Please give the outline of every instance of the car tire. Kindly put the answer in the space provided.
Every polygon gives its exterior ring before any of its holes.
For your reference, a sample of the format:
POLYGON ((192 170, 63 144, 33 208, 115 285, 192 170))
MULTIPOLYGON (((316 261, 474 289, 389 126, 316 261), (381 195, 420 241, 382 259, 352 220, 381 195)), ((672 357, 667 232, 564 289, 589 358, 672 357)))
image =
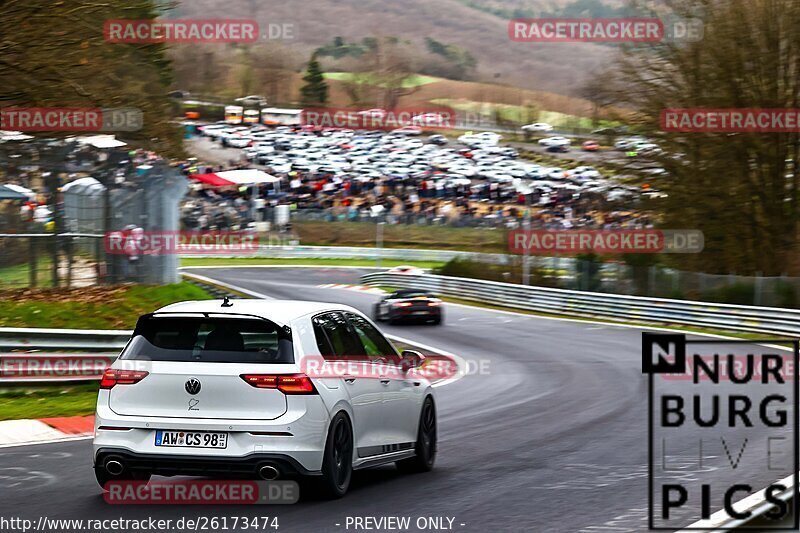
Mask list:
POLYGON ((331 499, 340 498, 345 495, 349 487, 352 476, 353 434, 349 419, 344 412, 339 412, 331 421, 324 451, 322 470, 321 489, 325 496, 331 499))
POLYGON ((94 468, 96 480, 104 492, 108 492, 105 486, 108 481, 149 481, 151 477, 151 473, 133 472, 126 470, 119 476, 113 476, 107 473, 104 468, 94 468))
POLYGON ((380 306, 377 304, 375 304, 373 312, 373 320, 376 322, 381 322, 384 320, 381 315, 380 310, 380 306))
POLYGON ((440 325, 442 322, 442 317, 440 316, 436 317, 430 322, 434 325, 440 325))
POLYGON ((414 457, 397 461, 396 465, 399 470, 404 473, 417 473, 428 472, 432 470, 435 462, 437 442, 437 434, 436 411, 432 397, 428 396, 424 401, 422 406, 418 428, 418 434, 415 449, 416 454, 414 457))

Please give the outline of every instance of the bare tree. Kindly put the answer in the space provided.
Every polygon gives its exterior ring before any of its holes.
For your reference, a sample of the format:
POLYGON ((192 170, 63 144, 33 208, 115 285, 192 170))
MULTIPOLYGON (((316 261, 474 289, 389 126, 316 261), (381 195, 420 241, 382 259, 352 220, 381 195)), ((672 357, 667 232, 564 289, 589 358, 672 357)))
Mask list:
POLYGON ((698 228, 705 232, 705 252, 674 259, 679 265, 714 272, 752 274, 756 272, 773 275, 797 270, 796 261, 799 216, 798 201, 800 141, 797 133, 678 133, 661 130, 661 111, 670 108, 770 108, 797 109, 800 92, 800 3, 795 0, 667 0, 666 5, 680 17, 704 15, 704 37, 700 42, 629 48, 620 60, 618 102, 632 106, 638 113, 637 127, 658 140, 665 153, 657 159, 669 174, 659 185, 669 194, 662 211, 667 227, 698 228))

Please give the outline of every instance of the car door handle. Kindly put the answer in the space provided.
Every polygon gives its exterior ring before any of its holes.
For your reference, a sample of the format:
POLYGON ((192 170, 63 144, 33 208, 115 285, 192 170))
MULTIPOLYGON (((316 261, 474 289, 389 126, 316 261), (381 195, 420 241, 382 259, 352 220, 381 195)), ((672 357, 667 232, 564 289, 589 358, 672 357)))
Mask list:
POLYGON ((391 380, 389 379, 381 379, 380 381, 383 385, 387 385, 389 384, 391 380))
POLYGON ((345 378, 344 376, 344 381, 351 384, 354 383, 355 379, 355 377, 350 376, 346 376, 345 378))

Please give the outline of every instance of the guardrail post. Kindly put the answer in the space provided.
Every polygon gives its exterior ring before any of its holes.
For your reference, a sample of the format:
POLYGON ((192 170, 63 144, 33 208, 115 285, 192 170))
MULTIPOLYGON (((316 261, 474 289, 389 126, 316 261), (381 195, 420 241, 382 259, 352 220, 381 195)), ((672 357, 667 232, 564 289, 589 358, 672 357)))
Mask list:
POLYGON ((29 243, 29 284, 32 288, 37 286, 38 271, 37 273, 37 250, 36 239, 32 237, 28 237, 29 243))
POLYGON ((50 238, 51 242, 51 250, 52 266, 51 270, 52 282, 52 287, 56 289, 59 285, 58 269, 59 267, 59 239, 57 234, 53 234, 50 238))
POLYGON ((66 237, 65 244, 65 252, 67 264, 66 287, 71 287, 72 278, 73 272, 73 237, 66 237))
POLYGON ((757 272, 754 285, 754 296, 753 301, 755 306, 760 306, 762 301, 763 279, 761 272, 757 272))
POLYGON ((378 221, 376 229, 376 266, 381 267, 382 252, 383 244, 384 221, 378 221))

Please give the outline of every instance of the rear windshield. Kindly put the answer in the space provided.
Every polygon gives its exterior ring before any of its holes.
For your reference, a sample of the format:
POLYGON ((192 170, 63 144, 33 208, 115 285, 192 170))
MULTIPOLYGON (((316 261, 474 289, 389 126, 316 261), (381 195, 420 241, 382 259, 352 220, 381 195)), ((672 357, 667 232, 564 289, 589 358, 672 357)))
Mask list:
POLYGON ((131 340, 119 358, 130 360, 236 363, 294 363, 290 332, 269 321, 260 319, 230 318, 142 317, 138 322, 131 340))

